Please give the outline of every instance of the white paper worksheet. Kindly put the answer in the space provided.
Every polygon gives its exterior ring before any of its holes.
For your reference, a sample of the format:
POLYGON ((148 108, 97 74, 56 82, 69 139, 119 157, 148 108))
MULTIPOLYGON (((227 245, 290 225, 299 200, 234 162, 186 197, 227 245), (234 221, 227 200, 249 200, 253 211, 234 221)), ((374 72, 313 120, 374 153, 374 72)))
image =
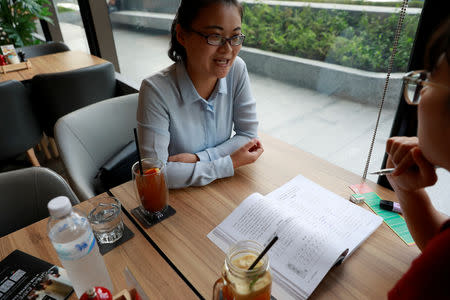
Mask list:
POLYGON ((224 251, 239 240, 254 240, 264 245, 276 235, 280 238, 269 252, 274 284, 273 294, 276 298, 278 289, 296 299, 306 299, 314 290, 326 274, 346 249, 351 253, 361 243, 382 223, 382 218, 360 207, 325 189, 300 175, 266 196, 256 193, 249 196, 220 224, 207 236, 220 248, 224 251))

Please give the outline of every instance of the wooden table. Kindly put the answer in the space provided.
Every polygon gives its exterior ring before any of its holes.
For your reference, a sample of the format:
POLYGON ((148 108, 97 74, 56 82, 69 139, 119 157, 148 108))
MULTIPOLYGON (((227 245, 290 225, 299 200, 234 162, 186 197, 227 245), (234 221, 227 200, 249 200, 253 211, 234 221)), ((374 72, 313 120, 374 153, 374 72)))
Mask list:
MULTIPOLYGON (((115 289, 112 293, 116 294, 127 287, 126 280, 122 270, 127 266, 139 282, 150 299, 199 299, 187 285, 148 242, 144 237, 126 216, 123 216, 124 222, 136 236, 104 255, 104 259, 106 264, 115 289)), ((56 265, 61 265, 56 253, 47 235, 47 225, 48 219, 44 219, 27 227, 10 234, 4 237, 0 238, 0 260, 4 258, 14 250, 17 249, 32 255, 56 265)), ((92 209, 92 205, 88 200, 76 206, 86 213, 92 209)), ((74 292, 70 299, 77 299, 74 292)))
MULTIPOLYGON (((266 194, 279 187, 297 175, 301 174, 333 192, 348 199, 351 193, 349 185, 361 182, 361 177, 267 135, 261 134, 261 138, 265 151, 258 161, 253 164, 239 168, 233 177, 218 180, 204 187, 195 187, 170 191, 170 204, 177 212, 174 216, 148 229, 144 229, 147 234, 205 299, 211 299, 213 284, 219 276, 226 255, 207 238, 207 234, 229 215, 237 205, 253 192, 266 194)), ((407 246, 383 223, 376 232, 372 235, 341 265, 331 270, 312 294, 311 299, 384 299, 389 291, 410 265, 412 260, 420 253, 416 246, 407 246)), ((128 212, 138 205, 131 181, 110 190, 120 201, 128 212)), ((381 198, 395 199, 394 193, 372 182, 367 182, 381 198)), ((365 209, 370 209, 364 204, 365 209)))
POLYGON ((32 65, 32 69, 27 69, 0 74, 0 82, 14 79, 19 81, 30 80, 34 75, 40 74, 60 72, 73 70, 104 63, 108 61, 81 51, 66 51, 57 53, 30 58, 28 59, 32 65))

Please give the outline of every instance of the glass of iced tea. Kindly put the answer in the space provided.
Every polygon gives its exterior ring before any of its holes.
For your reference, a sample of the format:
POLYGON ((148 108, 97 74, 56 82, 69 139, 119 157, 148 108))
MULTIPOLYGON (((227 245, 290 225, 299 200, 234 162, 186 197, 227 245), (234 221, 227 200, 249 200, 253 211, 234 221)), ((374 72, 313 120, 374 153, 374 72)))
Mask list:
POLYGON ((227 254, 222 272, 222 276, 215 283, 213 291, 213 299, 216 300, 222 299, 227 300, 270 300, 271 294, 272 279, 269 267, 269 261, 267 253, 252 270, 247 270, 263 250, 263 246, 254 241, 246 241, 240 241, 229 249, 227 254))
POLYGON ((167 208, 168 204, 168 190, 166 182, 166 172, 165 165, 162 161, 155 158, 145 158, 141 160, 143 171, 142 175, 140 169, 138 161, 132 167, 132 177, 137 197, 144 210, 145 214, 151 217, 159 218, 167 208))

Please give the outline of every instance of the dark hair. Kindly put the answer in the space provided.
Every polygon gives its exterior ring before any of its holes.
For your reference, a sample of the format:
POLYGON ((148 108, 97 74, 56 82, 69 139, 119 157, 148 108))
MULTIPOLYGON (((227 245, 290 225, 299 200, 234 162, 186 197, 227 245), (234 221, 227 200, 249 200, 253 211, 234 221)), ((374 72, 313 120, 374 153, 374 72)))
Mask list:
POLYGON ((184 47, 178 42, 177 38, 176 27, 179 23, 181 27, 188 30, 190 29, 192 23, 197 16, 200 10, 210 5, 217 3, 222 3, 228 5, 235 5, 238 9, 242 20, 243 14, 243 10, 241 4, 236 0, 182 0, 172 24, 171 29, 171 36, 170 47, 168 53, 169 58, 175 62, 180 61, 186 61, 186 52, 184 47))
POLYGON ((444 54, 447 60, 447 62, 450 66, 450 17, 448 17, 447 20, 442 23, 434 33, 431 38, 427 45, 425 56, 425 69, 431 72, 437 67, 438 61, 442 54, 444 54))

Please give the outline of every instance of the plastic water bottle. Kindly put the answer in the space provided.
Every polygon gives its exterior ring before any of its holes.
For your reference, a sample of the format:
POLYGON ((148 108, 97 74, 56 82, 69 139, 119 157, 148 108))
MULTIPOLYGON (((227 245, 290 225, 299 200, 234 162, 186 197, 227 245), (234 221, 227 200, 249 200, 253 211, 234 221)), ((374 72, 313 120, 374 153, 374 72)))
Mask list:
POLYGON ((95 286, 100 286, 105 287, 111 291, 114 289, 111 281, 102 256, 100 255, 97 243, 89 223, 85 216, 81 213, 72 209, 72 205, 67 197, 61 196, 53 199, 48 203, 49 212, 51 216, 47 226, 48 235, 71 282, 78 298, 82 296, 84 292, 95 286))

